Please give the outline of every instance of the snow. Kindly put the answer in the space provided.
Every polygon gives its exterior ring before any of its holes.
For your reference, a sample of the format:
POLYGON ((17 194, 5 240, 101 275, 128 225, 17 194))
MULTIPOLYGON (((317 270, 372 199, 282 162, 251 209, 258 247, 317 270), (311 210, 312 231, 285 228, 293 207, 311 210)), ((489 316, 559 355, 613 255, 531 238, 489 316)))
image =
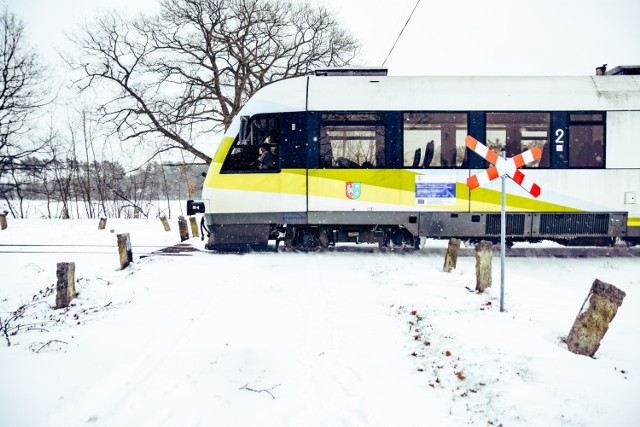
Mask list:
MULTIPOLYGON (((483 295, 475 292, 475 258, 461 257, 452 273, 442 272, 444 257, 432 251, 398 254, 351 248, 347 251, 322 253, 287 253, 215 254, 204 251, 180 256, 142 256, 157 248, 178 243, 177 222, 165 233, 159 220, 108 220, 106 231, 97 229, 98 220, 9 219, 9 228, 0 232, 0 314, 3 320, 23 304, 41 300, 18 322, 41 326, 47 331, 23 331, 0 342, 0 426, 404 426, 513 425, 628 426, 640 424, 640 342, 640 264, 635 258, 506 258, 505 312, 499 312, 500 257, 493 259, 493 287, 483 295), (561 339, 567 335, 595 277, 626 291, 625 299, 594 358, 569 353, 561 339), (78 296, 69 309, 55 310, 55 290, 56 262, 75 261, 78 296), (115 234, 130 232, 135 263, 120 272, 115 234), (78 246, 69 253, 44 253, 53 250, 69 252, 69 248, 28 246, 13 254, 15 243, 96 245, 100 247, 78 246)), ((205 245, 199 238, 187 242, 200 249, 205 245)), ((426 242, 436 248, 446 247, 446 242, 426 242)))

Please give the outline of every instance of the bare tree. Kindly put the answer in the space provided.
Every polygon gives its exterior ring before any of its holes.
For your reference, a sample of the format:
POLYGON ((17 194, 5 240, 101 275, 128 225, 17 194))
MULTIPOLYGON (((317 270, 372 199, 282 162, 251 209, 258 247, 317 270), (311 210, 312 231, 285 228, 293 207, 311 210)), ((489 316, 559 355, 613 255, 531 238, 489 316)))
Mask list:
POLYGON ((106 85, 112 89, 112 95, 99 103, 103 121, 114 123, 120 138, 131 140, 151 136, 162 136, 163 145, 156 153, 176 148, 187 151, 197 158, 210 162, 210 157, 195 146, 194 141, 187 137, 194 128, 198 132, 220 131, 229 125, 247 99, 259 89, 270 82, 306 74, 319 66, 345 66, 353 61, 359 49, 359 43, 342 27, 333 13, 324 7, 288 0, 161 0, 160 13, 155 16, 143 16, 135 20, 128 20, 114 13, 102 15, 91 24, 87 24, 72 39, 82 52, 81 56, 67 59, 68 63, 84 75, 78 83, 81 90, 106 85))
POLYGON ((66 206, 64 197, 61 190, 59 173, 60 165, 60 161, 58 153, 59 149, 59 136, 54 127, 54 122, 52 117, 49 124, 47 133, 43 140, 43 150, 44 156, 48 161, 47 166, 40 171, 41 181, 41 195, 46 201, 46 208, 47 218, 53 218, 51 207, 52 203, 57 202, 61 202, 66 206))
POLYGON ((20 175, 19 168, 24 168, 25 164, 22 160, 36 152, 41 147, 29 138, 28 134, 31 129, 31 120, 41 107, 47 104, 46 98, 47 94, 43 86, 44 80, 44 69, 35 51, 30 48, 25 37, 23 22, 5 8, 0 13, 0 173, 0 177, 10 175, 17 179, 7 180, 0 180, 0 196, 6 199, 16 189, 15 185, 20 182, 20 175))

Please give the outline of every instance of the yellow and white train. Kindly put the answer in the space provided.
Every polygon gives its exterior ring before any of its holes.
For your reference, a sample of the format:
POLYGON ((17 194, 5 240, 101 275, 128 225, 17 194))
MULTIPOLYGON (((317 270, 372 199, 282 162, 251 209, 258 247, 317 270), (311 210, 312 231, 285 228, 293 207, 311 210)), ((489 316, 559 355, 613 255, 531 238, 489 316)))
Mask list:
POLYGON ((542 158, 522 168, 524 173, 541 187, 541 196, 534 198, 515 183, 507 182, 506 236, 508 241, 549 239, 571 244, 607 244, 617 241, 640 242, 640 75, 613 75, 570 77, 391 77, 382 69, 325 69, 312 75, 280 81, 264 87, 247 102, 224 136, 206 175, 200 201, 188 201, 188 214, 203 213, 203 223, 209 235, 207 248, 216 250, 266 247, 269 240, 284 241, 288 247, 322 247, 341 242, 366 242, 389 246, 418 247, 421 238, 497 239, 500 233, 501 181, 470 191, 466 179, 488 167, 487 162, 464 146, 467 134, 509 157, 536 146, 542 150, 542 158))

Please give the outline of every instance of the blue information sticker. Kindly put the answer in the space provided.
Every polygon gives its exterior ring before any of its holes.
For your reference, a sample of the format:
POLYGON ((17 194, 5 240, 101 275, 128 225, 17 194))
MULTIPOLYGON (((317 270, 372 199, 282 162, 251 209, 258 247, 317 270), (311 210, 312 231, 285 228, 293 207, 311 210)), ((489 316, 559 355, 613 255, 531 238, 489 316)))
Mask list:
POLYGON ((415 192, 416 203, 421 205, 425 204, 438 205, 456 205, 456 182, 454 177, 446 176, 432 176, 416 175, 415 192))
POLYGON ((427 183, 424 182, 420 183, 416 183, 416 198, 456 198, 456 188, 455 183, 427 183))

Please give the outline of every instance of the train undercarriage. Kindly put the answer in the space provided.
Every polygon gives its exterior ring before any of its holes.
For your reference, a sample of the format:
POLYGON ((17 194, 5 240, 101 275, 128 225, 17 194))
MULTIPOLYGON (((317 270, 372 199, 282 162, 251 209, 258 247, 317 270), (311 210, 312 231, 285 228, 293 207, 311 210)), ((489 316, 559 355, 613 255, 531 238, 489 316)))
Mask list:
POLYGON ((400 248, 405 249, 409 248, 418 249, 420 245, 420 238, 406 229, 396 226, 371 226, 363 225, 341 226, 290 226, 278 227, 274 234, 277 246, 282 241, 287 249, 318 249, 331 247, 339 243, 370 244, 377 244, 380 249, 393 248, 400 248))
MULTIPOLYGON (((354 244, 375 244, 382 250, 393 249, 412 250, 420 248, 421 238, 447 239, 453 237, 472 242, 486 240, 496 243, 500 242, 500 213, 421 212, 417 213, 386 213, 377 218, 369 214, 366 219, 381 219, 373 224, 366 224, 362 215, 327 215, 324 222, 312 216, 298 215, 296 223, 256 223, 254 218, 246 218, 246 223, 229 223, 229 218, 222 224, 215 215, 207 214, 203 219, 203 230, 208 237, 206 249, 219 251, 240 251, 263 250, 269 247, 269 241, 274 242, 277 248, 282 244, 286 250, 319 250, 345 243, 354 244)), ((506 230, 507 246, 517 242, 538 242, 544 240, 551 240, 567 246, 612 246, 618 244, 636 245, 640 243, 640 231, 635 227, 627 228, 627 214, 622 212, 562 213, 528 213, 507 213, 506 230)))

